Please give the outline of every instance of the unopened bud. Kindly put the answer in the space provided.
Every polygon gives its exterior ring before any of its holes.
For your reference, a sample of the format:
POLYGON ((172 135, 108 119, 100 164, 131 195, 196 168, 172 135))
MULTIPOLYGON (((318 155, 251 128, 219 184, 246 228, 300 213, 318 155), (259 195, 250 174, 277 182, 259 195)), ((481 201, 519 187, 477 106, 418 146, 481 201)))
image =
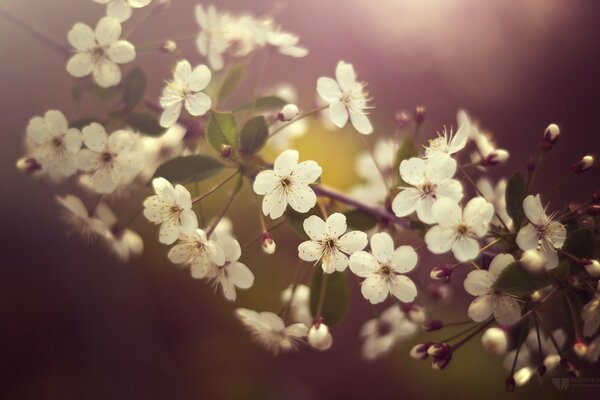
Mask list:
POLYGON ((521 386, 525 385, 531 378, 534 372, 533 368, 527 367, 523 367, 514 373, 513 378, 516 385, 521 386))
POLYGON ((503 163, 509 158, 509 152, 504 149, 496 149, 489 154, 480 161, 481 166, 491 166, 503 163))
POLYGON ((262 234, 262 246, 263 252, 270 255, 275 253, 276 248, 276 244, 273 239, 271 235, 268 231, 264 231, 262 234))
POLYGON ((409 353, 412 358, 415 359, 422 360, 427 358, 428 356, 428 350, 431 344, 432 343, 428 342, 426 343, 421 343, 416 345, 412 347, 409 353))
POLYGON ((414 119, 417 124, 422 124, 425 120, 426 112, 426 108, 423 106, 417 106, 415 109, 414 115, 414 119))
POLYGON ((432 368, 436 370, 442 370, 447 367, 452 358, 452 354, 453 353, 449 352, 439 357, 435 357, 432 362, 432 368))
POLYGON ((541 292, 538 290, 537 290, 533 292, 529 296, 532 302, 537 302, 541 300, 542 298, 541 292))
POLYGON ((590 260, 591 259, 583 259, 582 258, 581 263, 584 267, 586 271, 592 278, 597 279, 595 278, 600 278, 600 263, 598 260, 594 259, 590 260))
POLYGON ((308 341, 311 346, 316 349, 322 351, 327 350, 331 347, 332 343, 332 336, 329 331, 328 326, 320 322, 313 325, 310 329, 308 333, 308 341))
POLYGON ((232 152, 232 148, 231 146, 226 144, 222 144, 220 148, 220 153, 223 158, 228 158, 231 156, 232 152))
POLYGON ((396 125, 399 129, 403 129, 407 127, 410 122, 411 118, 409 114, 407 112, 403 111, 396 111, 395 116, 394 114, 396 125))
POLYGON ((43 167, 39 164, 35 158, 31 157, 23 157, 16 161, 16 168, 21 172, 28 174, 32 174, 38 171, 43 167))
POLYGON ((450 348, 448 344, 444 342, 440 343, 435 343, 431 344, 427 350, 427 354, 434 357, 440 357, 449 353, 450 352, 450 348))
POLYGON ((593 166, 594 162, 594 158, 590 155, 587 155, 583 157, 582 156, 581 160, 574 164, 572 168, 574 173, 577 174, 581 173, 589 169, 593 166))
POLYGON ((277 115, 277 119, 282 122, 286 122, 292 120, 298 115, 299 111, 298 107, 294 104, 286 104, 277 115))
POLYGON ((161 43, 159 48, 162 53, 169 54, 175 52, 177 49, 177 45, 175 41, 171 40, 166 40, 161 43))
POLYGON ((430 273, 430 278, 436 280, 449 281, 450 278, 453 272, 453 268, 447 265, 443 265, 441 266, 437 266, 432 269, 430 273))
POLYGON ((544 132, 543 136, 543 140, 540 148, 544 151, 550 151, 557 141, 559 137, 560 133, 560 129, 558 125, 553 123, 548 125, 544 132))
POLYGON ((483 346, 486 351, 492 354, 500 356, 506 353, 508 345, 508 338, 506 332, 502 329, 495 327, 493 327, 486 330, 482 336, 481 341, 483 346))
POLYGON ((587 354, 588 348, 587 344, 580 339, 574 343, 573 348, 574 353, 579 357, 582 358, 587 354))
POLYGON ((532 273, 538 272, 544 269, 545 263, 546 265, 546 260, 539 251, 535 250, 526 250, 520 258, 520 262, 524 269, 532 273))
POLYGON ((505 381, 505 387, 506 391, 510 392, 514 392, 515 388, 515 378, 514 380, 513 376, 508 376, 505 381))
POLYGON ((428 320, 422 323, 422 325, 424 330, 430 332, 428 331, 433 331, 438 330, 444 327, 443 321, 439 320, 428 320))

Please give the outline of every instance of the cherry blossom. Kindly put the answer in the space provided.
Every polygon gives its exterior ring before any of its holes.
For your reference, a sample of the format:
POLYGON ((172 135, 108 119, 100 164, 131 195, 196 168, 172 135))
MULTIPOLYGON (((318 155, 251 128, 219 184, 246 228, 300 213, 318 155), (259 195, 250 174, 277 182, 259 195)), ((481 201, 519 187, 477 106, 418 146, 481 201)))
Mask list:
POLYGON ((122 23, 127 20, 131 17, 133 8, 142 8, 148 6, 152 0, 93 0, 97 3, 102 4, 107 6, 107 16, 114 18, 122 23))

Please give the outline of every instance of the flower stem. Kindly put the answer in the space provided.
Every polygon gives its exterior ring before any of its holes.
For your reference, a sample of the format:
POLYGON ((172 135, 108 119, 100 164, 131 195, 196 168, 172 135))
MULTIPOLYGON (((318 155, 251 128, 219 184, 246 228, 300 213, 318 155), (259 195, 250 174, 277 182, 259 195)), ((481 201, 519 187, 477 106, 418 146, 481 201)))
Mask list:
POLYGON ((469 333, 466 337, 462 339, 457 343, 451 347, 452 351, 456 350, 475 336, 485 329, 493 322, 494 322, 494 318, 489 318, 487 321, 479 325, 473 332, 469 333))
POLYGON ((240 170, 238 169, 231 175, 204 194, 200 195, 196 198, 192 200, 192 204, 194 204, 204 199, 224 185, 238 174, 240 173, 240 170))
POLYGON ((557 342, 552 333, 543 322, 541 318, 534 309, 533 313, 535 318, 539 319, 538 320, 540 325, 546 333, 550 339, 557 352, 557 353, 561 359, 563 358, 561 349, 557 342))
POLYGON ((243 178, 241 175, 234 190, 229 197, 225 206, 221 212, 215 220, 207 231, 207 237, 210 237, 216 227, 226 214, 231 206, 237 194, 241 188, 243 183, 243 178))

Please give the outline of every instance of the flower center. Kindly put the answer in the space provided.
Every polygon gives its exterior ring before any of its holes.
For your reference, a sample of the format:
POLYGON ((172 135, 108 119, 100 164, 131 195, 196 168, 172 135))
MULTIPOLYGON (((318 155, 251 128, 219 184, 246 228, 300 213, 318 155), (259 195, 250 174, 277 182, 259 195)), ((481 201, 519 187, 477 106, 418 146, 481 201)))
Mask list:
POLYGON ((324 249, 324 252, 329 254, 335 252, 337 249, 337 242, 334 237, 333 239, 329 237, 322 240, 322 245, 324 249))
POLYGON ((386 321, 381 321, 380 319, 377 324, 377 334, 380 336, 385 336, 392 332, 392 327, 390 323, 386 321))
POLYGON ((384 277, 390 277, 388 276, 392 275, 392 270, 391 266, 387 264, 382 264, 384 265, 380 265, 380 266, 377 272, 378 272, 378 274, 384 277))
POLYGON ((428 182, 424 184, 423 184, 421 188, 422 193, 422 197, 430 197, 434 199, 436 198, 436 193, 437 185, 428 182))
POLYGON ((54 137, 51 142, 52 146, 57 149, 62 148, 64 143, 62 138, 60 137, 54 137))
POLYGON ((106 152, 102 154, 101 157, 102 162, 107 163, 111 162, 113 159, 113 154, 108 152, 106 152))
POLYGON ((106 51, 104 47, 98 45, 98 46, 93 49, 92 49, 91 53, 92 59, 93 59, 95 63, 103 59, 106 55, 106 51))
POLYGON ((458 234, 463 236, 468 234, 469 230, 469 228, 468 226, 464 224, 459 224, 456 229, 458 234))

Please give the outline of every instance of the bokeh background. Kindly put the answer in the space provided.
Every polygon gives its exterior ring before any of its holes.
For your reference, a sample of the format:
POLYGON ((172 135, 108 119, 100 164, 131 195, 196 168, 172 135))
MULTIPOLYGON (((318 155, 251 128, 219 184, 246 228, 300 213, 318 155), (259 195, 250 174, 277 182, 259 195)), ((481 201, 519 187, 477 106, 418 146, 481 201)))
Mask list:
MULTIPOLYGON (((0 107, 2 118, 0 170, 2 186, 0 209, 2 258, 0 269, 0 397, 8 399, 231 399, 442 398, 450 396, 468 399, 495 398, 595 398, 599 388, 557 391, 547 378, 543 386, 535 379, 512 395, 504 393, 502 361, 482 352, 477 340, 463 348, 444 372, 432 371, 428 362, 417 362, 406 357, 411 341, 384 359, 370 364, 360 359, 358 329, 371 314, 368 306, 353 287, 349 318, 333 331, 335 342, 331 351, 322 354, 309 349, 275 358, 251 343, 232 316, 234 307, 203 282, 192 280, 187 271, 174 268, 165 257, 166 249, 153 239, 157 231, 139 218, 134 227, 146 236, 146 254, 128 265, 120 264, 99 246, 87 246, 66 233, 53 196, 71 191, 70 185, 55 187, 19 174, 13 165, 23 151, 24 129, 29 119, 51 108, 62 109, 72 121, 95 112, 94 106, 78 106, 69 93, 76 81, 65 72, 65 59, 8 20, 0 18, 0 107)), ((339 58, 353 63, 375 101, 372 116, 378 135, 394 132, 393 112, 423 104, 428 109, 423 132, 429 137, 444 124, 454 124, 457 107, 464 107, 494 133, 501 146, 511 150, 511 162, 494 170, 494 176, 509 175, 533 154, 545 126, 552 121, 561 125, 562 136, 540 176, 539 189, 548 188, 584 153, 599 153, 600 141, 598 133, 600 38, 600 3, 593 1, 523 0, 381 0, 213 1, 218 8, 272 14, 286 29, 299 34, 311 53, 306 59, 271 58, 264 86, 290 80, 300 89, 301 103, 310 108, 318 76, 331 75, 339 58)), ((292 280, 297 237, 282 229, 276 238, 280 254, 269 258, 253 247, 242 258, 254 270, 257 280, 251 291, 242 292, 236 304, 258 309, 276 309, 280 291, 292 280)), ((90 0, 0 0, 0 4, 58 40, 66 42, 66 33, 76 21, 94 25, 105 10, 90 0)), ((363 144, 351 130, 328 132, 316 128, 298 143, 303 158, 318 160, 325 168, 324 182, 343 189, 356 182, 353 157, 363 144)), ((175 0, 167 11, 141 25, 130 38, 136 46, 197 32, 192 0, 175 0)), ((151 82, 149 94, 157 96, 173 59, 155 52, 141 52, 134 63, 143 67, 151 82)), ((241 199, 231 211, 241 243, 248 242, 259 230, 256 204, 241 199)), ((567 201, 584 199, 597 189, 600 175, 595 170, 584 178, 570 180, 552 200, 557 207, 567 201)), ((453 288, 451 301, 437 305, 438 314, 457 320, 465 317, 466 298, 460 286, 453 288)), ((133 214, 141 197, 115 207, 123 217, 133 214)), ((203 61, 190 41, 182 49, 193 63, 203 61)), ((218 197, 206 205, 207 214, 219 209, 218 197)), ((420 264, 425 276, 435 260, 424 259, 420 264)), ((589 367, 587 376, 600 377, 600 370, 589 367)), ((253 85, 251 73, 245 86, 253 85)))

